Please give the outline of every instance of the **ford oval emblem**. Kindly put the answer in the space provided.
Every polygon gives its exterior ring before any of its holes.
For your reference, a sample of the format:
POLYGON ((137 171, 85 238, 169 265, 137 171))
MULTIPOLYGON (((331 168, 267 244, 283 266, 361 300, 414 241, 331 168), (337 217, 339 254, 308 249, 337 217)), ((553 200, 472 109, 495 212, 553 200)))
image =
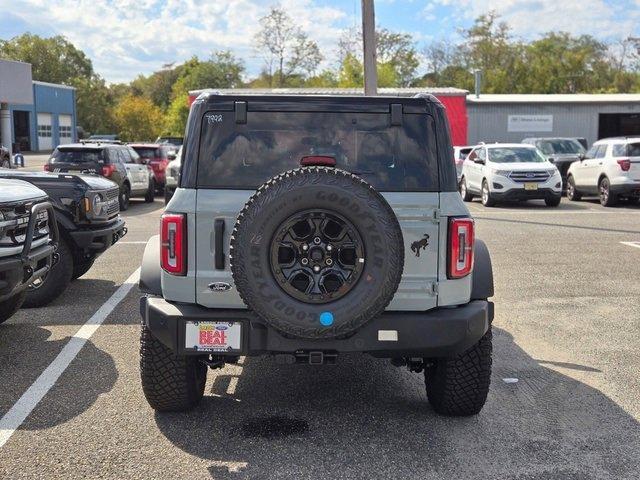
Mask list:
POLYGON ((216 282, 209 284, 208 287, 212 292, 225 292, 231 289, 232 288, 230 284, 229 283, 221 282, 216 282))

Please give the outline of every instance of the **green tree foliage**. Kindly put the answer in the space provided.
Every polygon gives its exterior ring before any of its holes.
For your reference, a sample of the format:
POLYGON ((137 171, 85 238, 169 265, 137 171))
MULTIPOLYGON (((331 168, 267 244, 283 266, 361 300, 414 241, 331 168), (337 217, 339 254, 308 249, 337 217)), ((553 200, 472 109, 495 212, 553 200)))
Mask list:
POLYGON ((294 22, 284 9, 277 7, 271 7, 270 12, 260 20, 261 30, 255 35, 254 42, 255 48, 263 57, 265 61, 265 69, 261 75, 270 80, 270 86, 275 87, 291 86, 290 82, 298 83, 300 78, 313 76, 323 57, 317 44, 306 35, 294 22))
POLYGON ((120 100, 113 110, 114 121, 122 140, 127 141, 150 141, 156 138, 162 132, 163 115, 162 110, 148 99, 140 96, 129 95, 120 100))
POLYGON ((76 103, 78 123, 87 133, 114 133, 115 126, 111 109, 114 103, 112 92, 106 85, 104 80, 98 76, 95 75, 88 78, 80 77, 75 78, 72 83, 76 90, 76 103))
POLYGON ((0 58, 8 59, 30 63, 32 67, 33 80, 70 85, 77 78, 90 78, 94 73, 91 60, 83 52, 79 50, 63 36, 56 36, 48 38, 44 38, 28 33, 4 41, 0 40, 0 58))

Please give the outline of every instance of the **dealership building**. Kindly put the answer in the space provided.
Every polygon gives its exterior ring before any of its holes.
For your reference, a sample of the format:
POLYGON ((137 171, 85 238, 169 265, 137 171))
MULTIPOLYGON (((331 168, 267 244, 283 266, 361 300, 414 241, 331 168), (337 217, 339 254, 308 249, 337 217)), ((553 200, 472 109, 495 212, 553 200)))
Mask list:
MULTIPOLYGON (((378 88, 379 95, 400 96, 413 96, 419 93, 429 93, 437 97, 446 108, 454 145, 476 144, 480 142, 519 142, 528 137, 574 137, 585 138, 589 145, 603 137, 640 135, 640 94, 513 94, 491 94, 469 95, 469 91, 453 88, 378 88)), ((346 88, 277 88, 273 89, 221 89, 216 91, 222 94, 343 95, 363 95, 362 89, 346 88)), ((203 90, 190 91, 190 101, 194 100, 203 90)))
POLYGON ((31 64, 0 59, 0 144, 13 149, 18 148, 22 151, 48 151, 60 144, 76 142, 76 93, 73 87, 42 82, 32 80, 31 64))

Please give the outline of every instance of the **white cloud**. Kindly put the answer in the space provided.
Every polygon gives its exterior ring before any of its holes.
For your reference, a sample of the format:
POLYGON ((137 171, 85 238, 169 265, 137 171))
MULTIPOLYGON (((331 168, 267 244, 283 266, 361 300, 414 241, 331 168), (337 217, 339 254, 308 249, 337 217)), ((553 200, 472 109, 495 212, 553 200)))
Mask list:
MULTIPOLYGON (((435 0, 441 5, 454 7, 454 14, 468 21, 492 10, 496 11, 510 26, 515 34, 527 38, 532 38, 550 31, 565 31, 575 35, 588 34, 600 39, 621 38, 638 31, 640 20, 640 9, 636 8, 631 1, 619 1, 613 4, 604 0, 459 0, 435 0)), ((636 4, 640 6, 640 0, 635 0, 636 4)))
MULTIPOLYGON (((160 68, 163 63, 184 61, 192 56, 207 57, 214 50, 229 49, 247 62, 248 71, 255 74, 260 70, 261 62, 253 50, 253 38, 259 27, 259 18, 266 14, 271 3, 258 0, 218 0, 214 1, 178 0, 0 0, 0 11, 7 9, 27 24, 29 30, 35 33, 46 30, 64 35, 93 60, 95 70, 111 82, 128 81, 140 73, 149 73, 160 68)), ((313 0, 284 0, 279 3, 307 34, 318 43, 325 56, 330 57, 347 13, 337 8, 317 6, 313 0)))

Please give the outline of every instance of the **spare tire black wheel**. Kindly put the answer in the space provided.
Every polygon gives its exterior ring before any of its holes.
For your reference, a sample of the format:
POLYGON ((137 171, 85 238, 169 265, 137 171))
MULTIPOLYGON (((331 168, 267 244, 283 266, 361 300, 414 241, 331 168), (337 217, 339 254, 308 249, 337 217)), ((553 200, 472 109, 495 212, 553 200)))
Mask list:
POLYGON ((404 265, 404 244, 401 230, 395 214, 384 198, 362 179, 346 171, 323 167, 305 167, 286 172, 269 180, 251 197, 238 217, 231 239, 230 256, 231 268, 235 285, 244 302, 274 328, 288 335, 308 339, 324 339, 349 336, 370 320, 383 312, 398 288, 404 265))

